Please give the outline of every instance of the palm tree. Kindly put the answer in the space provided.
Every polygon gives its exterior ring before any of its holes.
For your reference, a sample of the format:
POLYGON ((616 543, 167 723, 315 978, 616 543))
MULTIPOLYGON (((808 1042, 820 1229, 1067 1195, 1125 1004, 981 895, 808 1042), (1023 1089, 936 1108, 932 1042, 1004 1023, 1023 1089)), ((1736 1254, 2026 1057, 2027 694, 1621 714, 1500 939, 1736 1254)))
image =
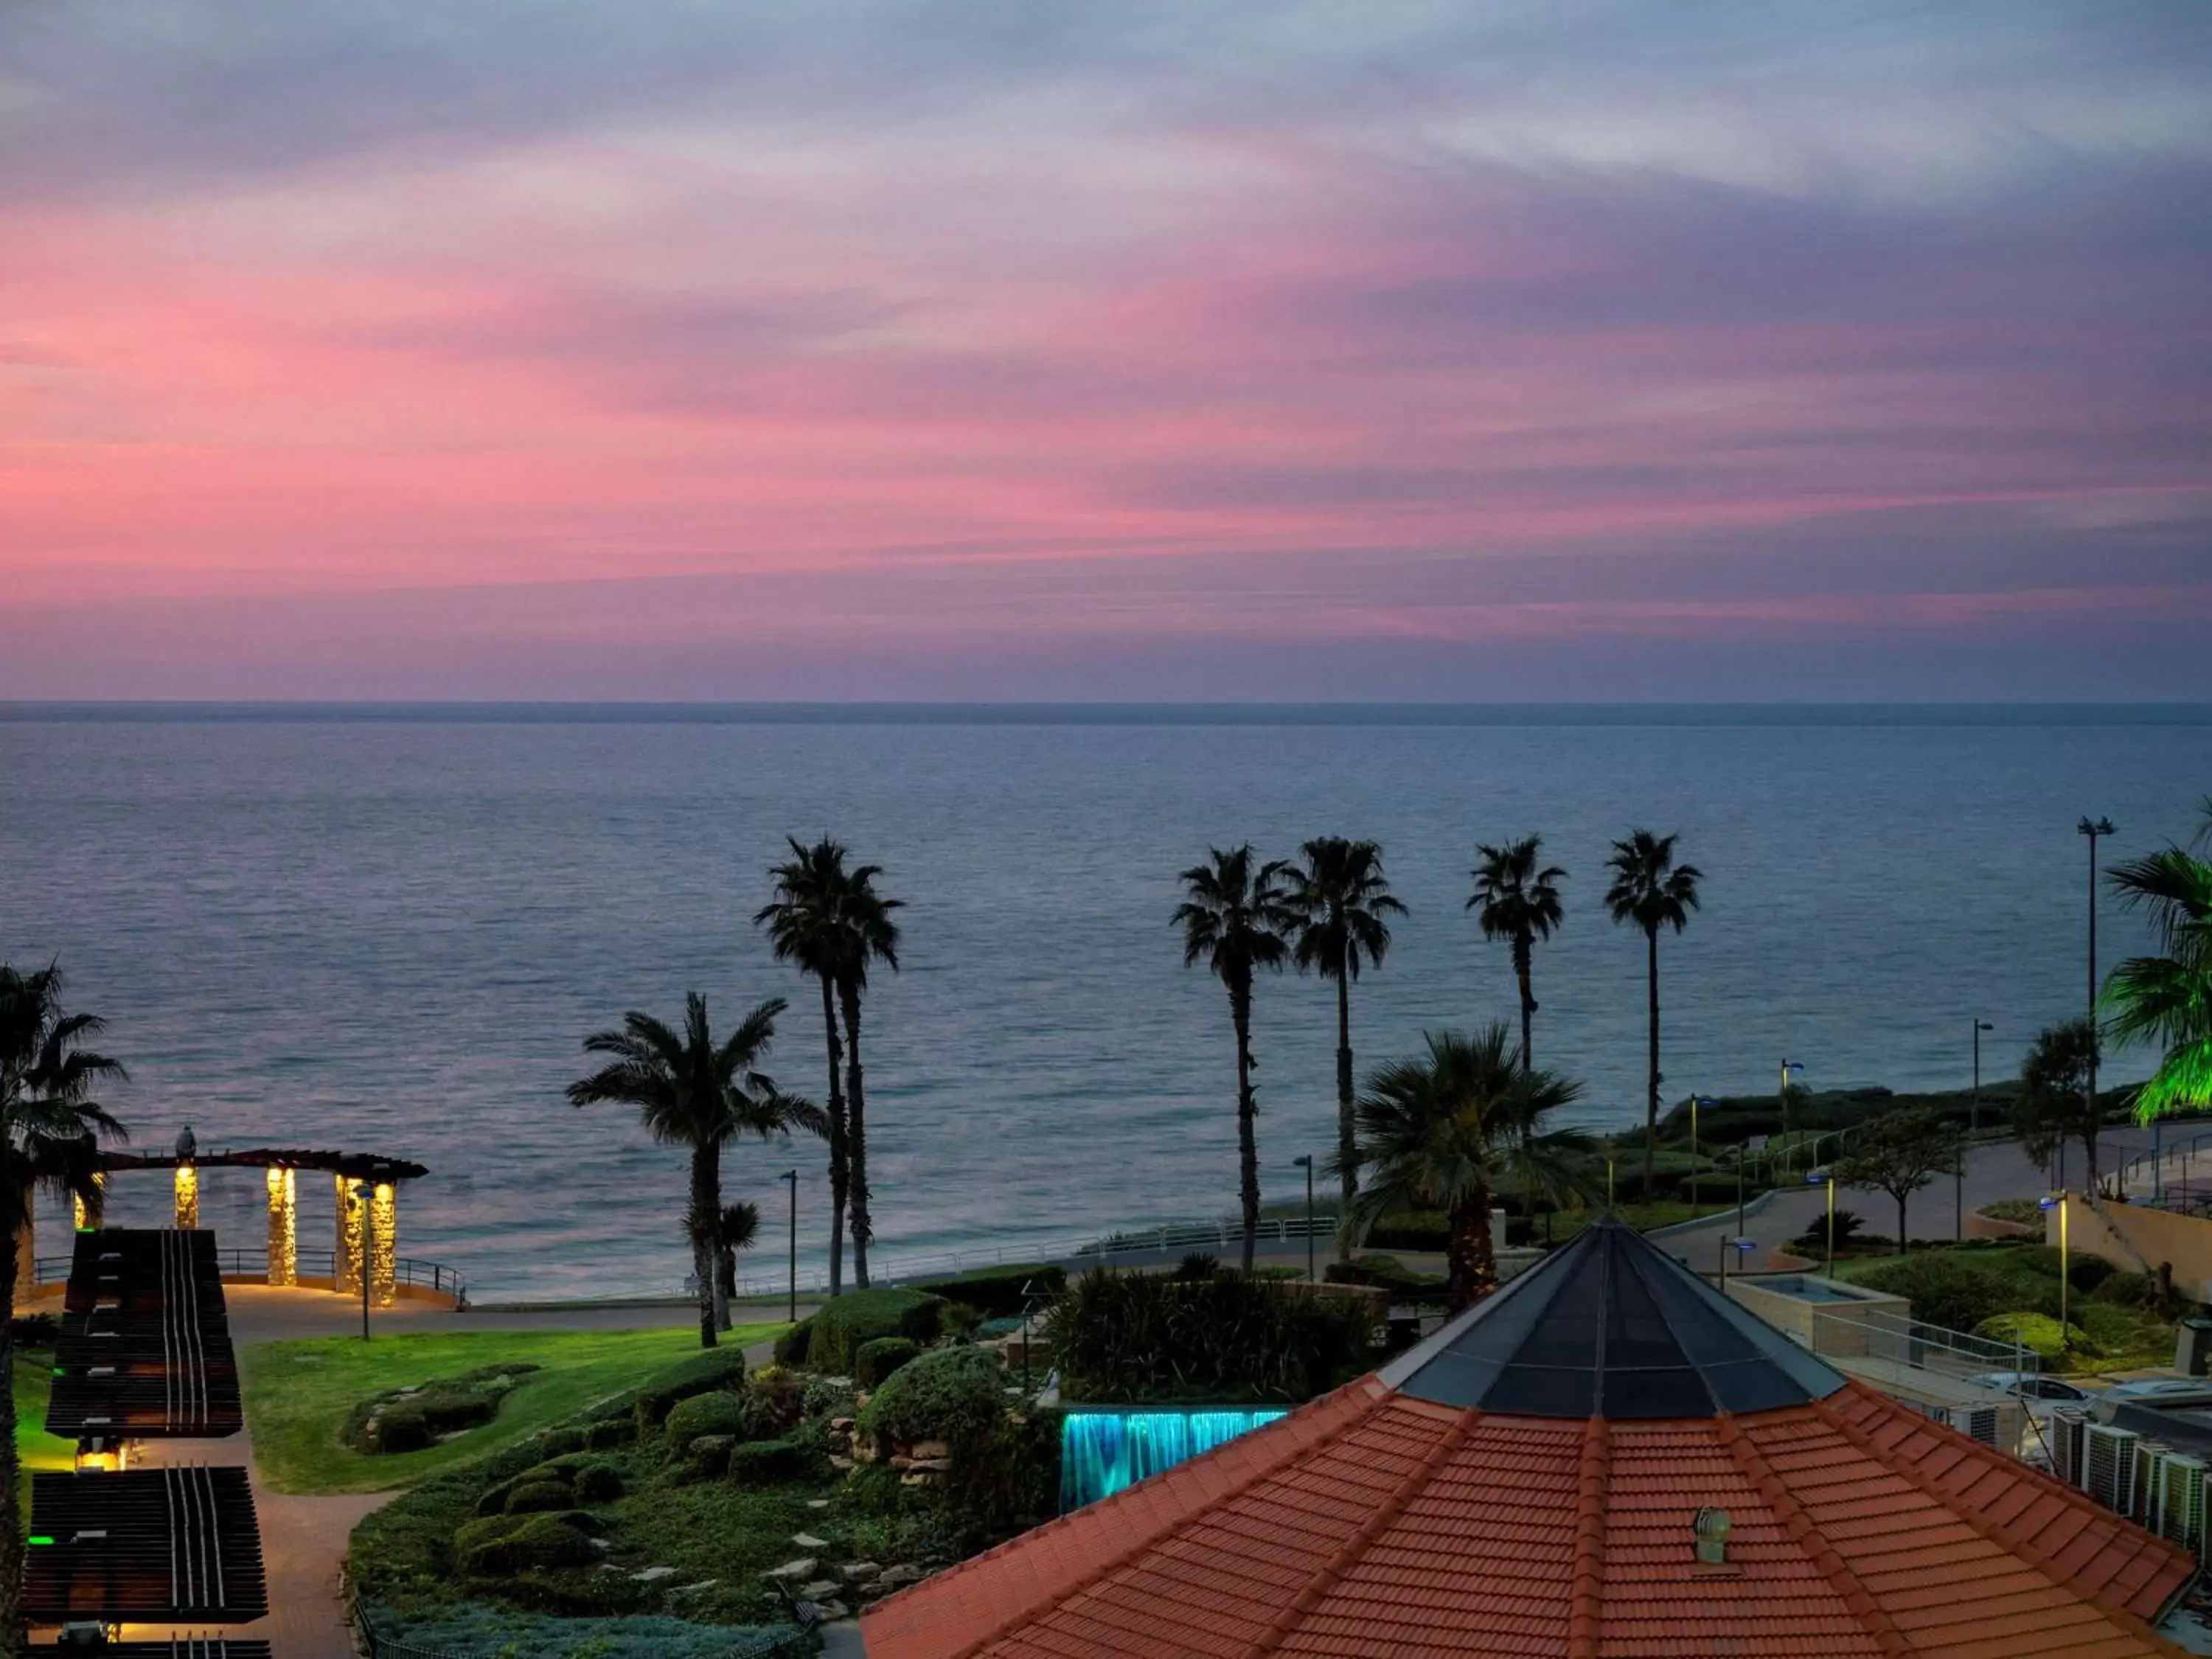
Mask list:
POLYGON ((851 941, 843 907, 852 878, 845 866, 846 848, 825 836, 810 848, 787 836, 793 858, 769 868, 775 884, 772 900, 753 915, 755 925, 766 927, 775 959, 791 963, 818 981, 828 1057, 826 1129, 832 1214, 830 1241, 829 1295, 842 1294, 846 1213, 850 1189, 848 1121, 842 1072, 842 1046, 836 1000, 842 962, 851 941))
POLYGON ((21 1595, 25 1529, 20 1508, 12 1327, 20 1236, 29 1228, 34 1192, 40 1187, 58 1196, 75 1194, 96 1212, 100 1200, 97 1143, 127 1139, 125 1128, 92 1097, 94 1088, 127 1075, 122 1064, 81 1045, 105 1027, 98 1016, 65 1013, 61 1001, 64 976, 55 965, 26 974, 0 963, 0 1650, 16 1652, 21 1639, 21 1595))
POLYGON ((872 1237, 872 1194, 867 1177, 866 1118, 860 1041, 862 1005, 870 963, 879 962, 895 972, 900 969, 896 952, 901 933, 890 914, 904 906, 902 901, 881 896, 872 884, 882 866, 869 865, 853 869, 842 886, 839 908, 846 939, 839 957, 836 987, 845 1028, 847 1066, 846 1084, 851 1223, 855 1284, 863 1290, 870 1285, 867 1250, 872 1237))
MULTIPOLYGON (((1303 847, 1304 866, 1285 869, 1283 903, 1292 919, 1291 951, 1298 970, 1316 972, 1336 985, 1338 1039, 1336 1059, 1339 1115, 1339 1151, 1342 1213, 1348 1213, 1357 1189, 1357 1167, 1352 1158, 1354 1082, 1349 1017, 1349 983, 1358 977, 1363 965, 1380 966, 1392 939, 1386 917, 1407 914, 1405 906, 1389 893, 1378 843, 1337 837, 1310 839, 1303 847)), ((1350 1259, 1350 1233, 1339 1226, 1339 1256, 1350 1259)))
POLYGON ((1574 1131, 1546 1131, 1547 1115, 1580 1097, 1582 1085, 1559 1073, 1527 1066, 1505 1021, 1496 1021, 1471 1036, 1449 1030, 1426 1035, 1426 1057, 1392 1062, 1372 1072, 1358 1105, 1357 1156, 1364 1176, 1352 1220, 1362 1237, 1384 1214, 1407 1210, 1442 1209, 1447 1216, 1448 1297, 1455 1311, 1492 1291, 1498 1284, 1491 1209, 1492 1194, 1508 1184, 1556 1200, 1581 1193, 1588 1139, 1574 1131))
POLYGON ((2145 911, 2160 955, 2128 958, 2108 976, 2099 1000, 2106 1034, 2119 1042, 2155 1042, 2165 1049, 2161 1064, 2137 1092, 2135 1107, 2139 1120, 2212 1104, 2212 863, 2195 854, 2212 845, 2212 796, 2200 803, 2203 821, 2191 850, 2173 844, 2110 871, 2106 882, 2124 908, 2145 911))
POLYGON ((1179 875, 1187 896, 1170 919, 1183 933, 1185 968, 1204 962, 1228 991, 1236 1042, 1243 1270, 1249 1275, 1254 1268, 1260 1200, 1256 1140, 1256 1102, 1250 1029, 1254 976, 1258 969, 1279 970, 1290 951, 1285 934, 1293 920, 1285 906, 1282 883, 1286 866, 1280 861, 1257 862, 1249 842, 1233 849, 1210 848, 1209 862, 1188 868, 1179 875))
POLYGON ((760 1215, 757 1206, 746 1200, 726 1206, 721 1212, 717 1232, 717 1273, 725 1309, 736 1294, 736 1269, 738 1255, 754 1246, 759 1232, 760 1215))
POLYGON ((609 1102, 634 1107, 654 1141, 687 1149, 690 1155, 690 1190, 684 1220, 700 1300, 701 1345, 713 1348, 723 1323, 723 1304, 715 1267, 720 1218, 720 1158, 725 1143, 750 1127, 738 1103, 779 1097, 772 1080, 755 1070, 772 1043, 775 1020, 787 1006, 781 997, 758 1003, 727 1038, 717 1043, 712 1034, 705 998, 696 991, 689 994, 681 1032, 642 1011, 629 1011, 621 1029, 599 1031, 584 1039, 585 1052, 611 1057, 603 1070, 568 1085, 565 1096, 574 1107, 609 1102))
POLYGON ((1558 884, 1568 873, 1559 866, 1538 867, 1541 836, 1531 835, 1499 847, 1483 843, 1477 848, 1479 864, 1471 872, 1474 890, 1464 907, 1475 911, 1485 939, 1509 940, 1519 993, 1521 1017, 1521 1054, 1524 1066, 1533 1066, 1532 1016, 1538 1007, 1532 988, 1533 945, 1539 937, 1547 940, 1563 921, 1563 904, 1558 884))
POLYGON ((1674 863, 1676 834, 1659 837, 1645 829, 1634 829, 1626 839, 1613 842, 1614 852, 1607 862, 1614 876, 1605 899, 1614 923, 1633 923, 1646 936, 1648 951, 1648 1044, 1647 1130, 1644 1167, 1644 1190, 1650 1191, 1655 1160, 1661 1084, 1658 937, 1662 927, 1671 927, 1678 934, 1686 927, 1689 912, 1700 907, 1698 887, 1703 874, 1694 866, 1674 863))

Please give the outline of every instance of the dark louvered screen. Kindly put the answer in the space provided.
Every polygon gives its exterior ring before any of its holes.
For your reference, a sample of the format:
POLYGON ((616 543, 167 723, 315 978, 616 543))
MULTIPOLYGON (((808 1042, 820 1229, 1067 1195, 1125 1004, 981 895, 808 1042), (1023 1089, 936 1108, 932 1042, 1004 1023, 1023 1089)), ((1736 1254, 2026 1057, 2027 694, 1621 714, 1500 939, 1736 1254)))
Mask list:
POLYGON ((101 1659, 271 1659, 271 1644, 266 1640, 212 1637, 179 1638, 159 1642, 137 1641, 104 1644, 93 1650, 101 1659))
POLYGON ((66 1305, 57 1341, 55 1372, 46 1423, 49 1432, 63 1437, 222 1437, 238 1432, 243 1423, 237 1374, 212 1234, 202 1231, 114 1230, 79 1235, 66 1305))
POLYGON ((34 1478, 24 1607, 29 1618, 50 1621, 94 1618, 237 1623, 262 1617, 269 1607, 254 1504, 243 1468, 191 1467, 83 1474, 38 1474, 34 1478))

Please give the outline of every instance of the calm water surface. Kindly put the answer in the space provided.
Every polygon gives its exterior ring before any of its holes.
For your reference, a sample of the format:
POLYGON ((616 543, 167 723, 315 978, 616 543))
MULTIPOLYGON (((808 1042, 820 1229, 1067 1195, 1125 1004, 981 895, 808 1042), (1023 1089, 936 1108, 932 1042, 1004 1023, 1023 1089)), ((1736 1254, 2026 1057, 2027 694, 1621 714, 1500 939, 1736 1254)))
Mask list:
MULTIPOLYGON (((1178 871, 1213 843, 1249 839, 1274 854, 1318 832, 1375 836, 1411 914, 1386 964, 1355 989, 1355 1044, 1364 1064, 1415 1045, 1423 1029, 1511 1013, 1510 966, 1462 911, 1474 843, 1537 830, 1571 875, 1566 929, 1537 959, 1538 1056, 1587 1080, 1589 1124, 1640 1120, 1644 955, 1601 907, 1607 840, 1637 823, 1683 832, 1682 852, 1706 872, 1705 910, 1662 951, 1668 1092, 1765 1090, 1786 1054, 1817 1084, 1965 1085, 1971 1018, 1990 1018, 1984 1075, 2008 1074, 2033 1029, 2082 1005, 2085 811, 2116 819, 2115 857, 2185 832, 2212 776, 2212 726, 2201 714, 2119 711, 1291 712, 1234 724, 1168 713, 860 711, 833 720, 775 711, 79 711, 18 708, 0 714, 0 958, 64 961, 75 1004, 109 1017, 106 1044, 134 1073, 111 1102, 149 1146, 190 1121, 204 1146, 307 1143, 394 1152, 433 1169, 401 1201, 402 1249, 463 1266, 481 1296, 670 1289, 683 1275, 681 1155, 651 1145, 618 1113, 565 1105, 582 1036, 635 1006, 672 1015, 696 987, 724 1020, 771 994, 793 998, 774 1068, 787 1086, 821 1091, 818 1002, 769 959, 749 921, 784 833, 834 833, 886 868, 885 885, 907 901, 903 970, 871 994, 865 1034, 880 1248, 893 1257, 1223 1212, 1235 1193, 1233 1073, 1224 998, 1209 978, 1182 970, 1169 922, 1178 871)), ((1293 1195, 1292 1157, 1332 1141, 1333 995, 1294 976, 1261 985, 1256 1024, 1267 1195, 1293 1195)), ((781 1170, 801 1163, 802 1253, 819 1256, 820 1152, 744 1146, 729 1157, 728 1186, 782 1222, 781 1170)), ((241 1243, 259 1240, 258 1177, 210 1174, 205 1218, 241 1243)), ((121 1183, 120 1216, 158 1214, 167 1195, 146 1177, 121 1183)), ((303 1200, 303 1244, 324 1242, 329 1195, 303 1200)), ((2106 962, 2140 941, 2108 914, 2106 962)))

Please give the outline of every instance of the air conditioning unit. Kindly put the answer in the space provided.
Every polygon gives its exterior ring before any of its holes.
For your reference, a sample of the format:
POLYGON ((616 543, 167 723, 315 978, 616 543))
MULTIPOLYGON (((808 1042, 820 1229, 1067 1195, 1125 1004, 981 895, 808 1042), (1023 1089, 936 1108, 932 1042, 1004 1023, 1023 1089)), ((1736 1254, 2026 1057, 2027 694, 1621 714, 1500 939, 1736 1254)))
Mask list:
POLYGON ((1994 1447, 2000 1443, 2002 1407, 1996 1404, 1953 1407, 1948 1413, 1951 1425, 1976 1441, 1994 1447))
POLYGON ((2078 1488, 2084 1485, 2086 1468, 2086 1431, 2094 1420, 2090 1413, 2081 1407, 2063 1407, 2054 1411, 2048 1420, 2048 1442, 2053 1463, 2053 1474, 2059 1479, 2078 1488))
POLYGON ((2133 1461, 2134 1474, 2130 1506, 2124 1511, 2130 1519, 2155 1529, 2156 1486, 2158 1474, 2172 1449, 2160 1443, 2139 1440, 2136 1445, 2133 1461))
POLYGON ((2202 1458, 2170 1451, 2161 1460, 2156 1480, 2156 1491, 2146 1522, 2160 1535, 2194 1551, 2201 1546, 2204 1533, 2207 1465, 2202 1458))
POLYGON ((2136 1509, 2135 1449, 2140 1437, 2134 1431, 2094 1422, 2085 1429, 2082 1487, 2100 1504, 2121 1515, 2131 1515, 2136 1509))

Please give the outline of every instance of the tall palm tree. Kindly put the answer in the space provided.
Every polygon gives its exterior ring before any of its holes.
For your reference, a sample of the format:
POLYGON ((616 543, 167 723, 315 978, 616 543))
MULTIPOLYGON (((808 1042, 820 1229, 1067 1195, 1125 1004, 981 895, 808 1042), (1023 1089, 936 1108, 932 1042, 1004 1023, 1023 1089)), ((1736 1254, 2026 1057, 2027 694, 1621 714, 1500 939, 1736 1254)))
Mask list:
POLYGON ((2112 870, 2107 883, 2124 908, 2145 912, 2160 955, 2128 958, 2109 975, 2099 999, 2107 1035, 2119 1042, 2155 1042, 2164 1049, 2161 1063, 2136 1096, 2138 1119, 2212 1105, 2212 863, 2196 854, 2212 846, 2212 796, 2200 804, 2203 821, 2191 849, 2172 844, 2112 870))
POLYGON ((1447 1216, 1448 1298, 1455 1310, 1489 1293, 1498 1283, 1491 1206, 1493 1194, 1507 1185, 1555 1200, 1583 1192, 1587 1139, 1575 1131, 1547 1131, 1547 1115, 1580 1097, 1582 1085, 1557 1073, 1526 1066, 1505 1021, 1495 1021, 1473 1035, 1448 1030, 1426 1035, 1426 1056, 1389 1063, 1371 1073, 1358 1105, 1357 1156, 1364 1180, 1352 1214, 1362 1236, 1383 1215, 1403 1210, 1442 1209, 1447 1216))
POLYGON ((775 884, 771 901, 754 915, 754 924, 766 927, 775 958, 816 978, 819 988, 828 1058, 826 1126, 831 1205, 828 1294, 842 1294, 847 1209, 850 1190, 848 1121, 842 1069, 843 1048, 836 999, 842 963, 851 945, 851 932, 843 909, 852 876, 846 867, 847 850, 827 836, 809 847, 787 836, 792 859, 769 867, 775 884))
POLYGON ((845 1026, 848 1158, 850 1175, 850 1221, 856 1286, 869 1288, 868 1248, 872 1239, 872 1194, 867 1176, 866 1133, 860 1037, 862 1003, 870 965, 876 962, 898 972, 897 946, 902 934, 891 915, 903 907, 903 901, 882 896, 873 885, 882 866, 866 864, 850 872, 842 888, 840 909, 847 941, 840 955, 836 984, 845 1026))
POLYGON ((56 965, 27 973, 0 963, 0 1651, 16 1652, 21 1641, 21 1595, 25 1529, 20 1508, 12 1329, 20 1235, 30 1220, 34 1190, 80 1197, 96 1212, 99 1199, 97 1143, 128 1139, 125 1127, 93 1097, 94 1089, 127 1076, 121 1063, 81 1045, 105 1028, 100 1017, 64 1012, 64 975, 56 965))
MULTIPOLYGON (((1306 841, 1302 848, 1304 865, 1284 870, 1284 904, 1291 917, 1292 957, 1299 971, 1316 971, 1336 987, 1338 1045, 1336 1053, 1341 1214, 1347 1214, 1357 1190, 1358 1170, 1352 1158, 1354 1080, 1349 1012, 1349 984, 1358 978, 1363 964, 1379 967, 1392 941, 1387 917, 1407 915, 1406 907, 1389 892, 1380 846, 1374 842, 1325 837, 1306 841)), ((1337 1231, 1339 1256, 1350 1258, 1351 1236, 1341 1225, 1337 1231)))
POLYGON ((775 1020, 787 1006, 782 998, 770 998, 756 1006, 728 1037, 718 1042, 712 1034, 706 999, 696 991, 689 994, 681 1031, 641 1011, 627 1012, 621 1030, 601 1030, 584 1039, 585 1052, 611 1057, 604 1068, 567 1086, 566 1097, 574 1107, 605 1103, 632 1106, 655 1142, 685 1148, 690 1154, 690 1187, 684 1227, 692 1250, 700 1304, 701 1345, 715 1347, 725 1310, 715 1267, 721 1214, 720 1163, 722 1146, 749 1127, 738 1102, 778 1098, 773 1081, 755 1069, 772 1043, 775 1020))
POLYGON ((742 1201, 727 1206, 722 1210, 717 1236, 717 1273, 725 1308, 736 1295, 736 1269, 738 1255, 752 1248, 759 1233, 760 1214, 757 1206, 749 1201, 742 1201))
POLYGON ((1208 862, 1183 870, 1179 878, 1187 896, 1170 919, 1183 933, 1185 968, 1204 962, 1228 992, 1236 1042, 1243 1271, 1249 1274, 1254 1267, 1260 1202, 1256 1139, 1256 1100, 1250 1030, 1254 976, 1261 969, 1279 971, 1290 951, 1285 933, 1293 921, 1285 904, 1282 884, 1286 866, 1280 860, 1259 863, 1249 842, 1233 849, 1211 848, 1208 862))
POLYGON ((1655 1160, 1661 1084, 1658 939, 1662 927, 1670 927, 1678 934, 1686 927, 1689 912, 1700 907, 1698 887, 1703 874, 1694 866, 1674 862, 1677 835, 1658 836, 1639 827, 1626 839, 1613 843, 1614 850, 1607 863, 1614 876, 1605 899, 1615 924, 1632 923, 1645 934, 1648 951, 1648 1078, 1644 1189, 1650 1190, 1655 1160))
POLYGON ((1485 938, 1508 939, 1519 992, 1521 1022, 1520 1052, 1524 1066, 1533 1066, 1532 1016, 1539 1006, 1532 990, 1533 945, 1540 938, 1548 940, 1563 921, 1563 903, 1558 884, 1568 875, 1561 866, 1538 866, 1541 836, 1531 835, 1500 846, 1478 845, 1478 865, 1471 873, 1474 888, 1464 908, 1474 910, 1485 938))

